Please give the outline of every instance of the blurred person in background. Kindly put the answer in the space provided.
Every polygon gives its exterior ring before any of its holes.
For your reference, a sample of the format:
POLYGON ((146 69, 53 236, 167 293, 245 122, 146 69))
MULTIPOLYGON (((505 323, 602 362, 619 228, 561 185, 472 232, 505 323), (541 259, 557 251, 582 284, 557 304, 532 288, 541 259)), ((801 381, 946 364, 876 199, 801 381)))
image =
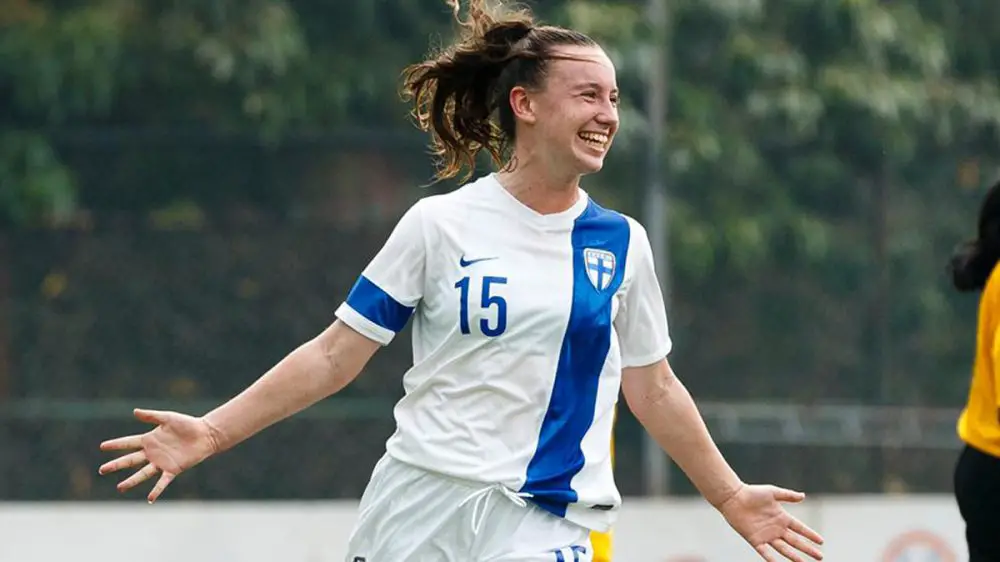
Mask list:
POLYGON ((954 478, 954 491, 959 509, 966 525, 966 536, 970 562, 1000 562, 1000 387, 997 375, 1000 358, 1000 273, 996 266, 1000 256, 1000 180, 990 188, 982 204, 979 215, 976 238, 961 245, 951 259, 949 267, 954 287, 960 292, 979 292, 978 320, 973 370, 968 398, 958 422, 958 434, 964 444, 955 467, 954 478))
POLYGON ((618 92, 614 66, 600 45, 574 30, 536 24, 527 10, 489 9, 483 0, 472 0, 464 21, 456 1, 449 2, 462 29, 458 42, 404 71, 404 86, 420 127, 431 134, 440 180, 474 170, 476 155, 485 150, 501 170, 481 177, 452 192, 421 199, 406 212, 335 313, 335 322, 312 340, 301 345, 239 395, 200 418, 174 412, 136 410, 138 419, 157 425, 151 432, 104 441, 102 450, 132 451, 101 466, 101 474, 138 466, 118 487, 123 492, 159 474, 147 501, 154 502, 177 475, 345 387, 413 318, 413 365, 403 376, 404 396, 395 406, 396 429, 364 492, 348 547, 347 562, 422 561, 583 561, 593 559, 590 532, 608 532, 622 504, 611 465, 612 425, 620 390, 634 414, 723 517, 765 560, 820 558, 820 536, 786 511, 781 503, 802 501, 804 494, 771 486, 745 484, 722 457, 691 397, 666 360, 672 345, 647 233, 635 220, 597 205, 579 185, 581 177, 599 171, 618 127, 618 92))

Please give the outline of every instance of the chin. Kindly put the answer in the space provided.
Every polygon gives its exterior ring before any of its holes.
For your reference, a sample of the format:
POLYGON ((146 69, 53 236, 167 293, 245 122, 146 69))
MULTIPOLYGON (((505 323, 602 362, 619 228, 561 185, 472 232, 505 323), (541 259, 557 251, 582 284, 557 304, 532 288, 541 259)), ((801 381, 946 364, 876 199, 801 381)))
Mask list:
POLYGON ((580 159, 577 163, 578 168, 581 175, 599 172, 603 168, 604 162, 604 158, 587 157, 580 159))

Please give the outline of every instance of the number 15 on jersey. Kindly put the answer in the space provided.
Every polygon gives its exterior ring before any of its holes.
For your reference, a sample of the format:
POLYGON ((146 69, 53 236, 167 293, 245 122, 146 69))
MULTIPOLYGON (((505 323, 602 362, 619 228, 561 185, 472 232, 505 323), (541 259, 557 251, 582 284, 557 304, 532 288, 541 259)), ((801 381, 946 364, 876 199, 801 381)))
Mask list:
MULTIPOLYGON (((482 310, 491 312, 494 318, 484 317, 479 319, 479 329, 486 337, 495 337, 505 333, 507 322, 507 302, 502 296, 495 294, 495 286, 507 284, 507 277, 484 276, 482 280, 482 287, 481 296, 478 300, 478 305, 482 310)), ((471 278, 467 276, 456 282, 455 288, 459 289, 460 295, 459 320, 461 333, 467 335, 471 333, 470 320, 470 286, 471 278)))

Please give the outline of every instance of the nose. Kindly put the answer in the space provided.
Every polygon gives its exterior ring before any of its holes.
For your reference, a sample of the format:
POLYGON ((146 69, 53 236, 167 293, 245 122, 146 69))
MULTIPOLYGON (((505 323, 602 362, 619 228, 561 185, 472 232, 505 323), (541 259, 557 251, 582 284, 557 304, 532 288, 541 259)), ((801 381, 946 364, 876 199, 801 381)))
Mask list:
POLYGON ((613 133, 616 130, 619 124, 619 117, 617 107, 610 103, 608 103, 595 117, 595 121, 602 126, 610 128, 613 133))

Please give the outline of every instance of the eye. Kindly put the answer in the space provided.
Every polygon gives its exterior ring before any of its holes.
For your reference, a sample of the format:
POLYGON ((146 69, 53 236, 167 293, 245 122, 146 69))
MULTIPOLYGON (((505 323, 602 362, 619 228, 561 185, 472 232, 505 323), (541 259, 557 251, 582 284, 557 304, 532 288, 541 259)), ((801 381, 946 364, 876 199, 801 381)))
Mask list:
POLYGON ((582 96, 583 97, 589 100, 597 100, 598 96, 596 92, 590 91, 581 94, 582 96))
POLYGON ((619 104, 619 97, 617 94, 613 94, 610 99, 610 100, 612 104, 613 105, 617 107, 619 104))

